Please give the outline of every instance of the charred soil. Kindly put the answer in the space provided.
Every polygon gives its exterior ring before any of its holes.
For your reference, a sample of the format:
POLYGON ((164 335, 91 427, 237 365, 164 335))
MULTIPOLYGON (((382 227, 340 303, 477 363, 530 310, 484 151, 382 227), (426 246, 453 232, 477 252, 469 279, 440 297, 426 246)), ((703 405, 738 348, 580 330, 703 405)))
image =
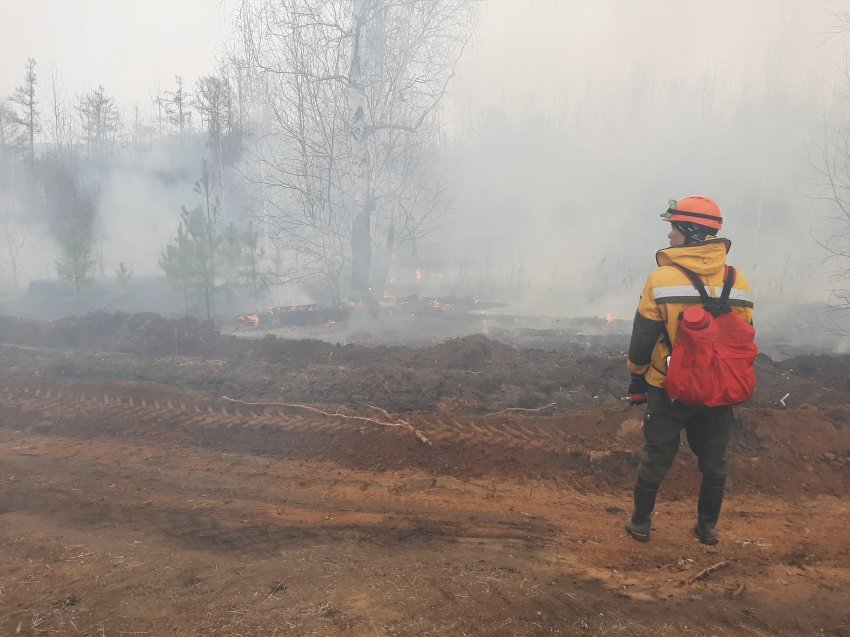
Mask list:
POLYGON ((850 635, 847 589, 850 584, 850 357, 800 356, 780 362, 759 358, 759 390, 751 404, 736 410, 729 495, 721 521, 721 544, 705 548, 691 536, 699 471, 685 444, 661 492, 650 544, 637 544, 623 534, 634 471, 641 449, 641 410, 623 402, 624 357, 611 349, 520 348, 478 335, 455 338, 430 347, 340 345, 314 340, 248 339, 220 333, 211 324, 149 315, 99 314, 49 323, 0 317, 0 634, 171 635, 850 635))

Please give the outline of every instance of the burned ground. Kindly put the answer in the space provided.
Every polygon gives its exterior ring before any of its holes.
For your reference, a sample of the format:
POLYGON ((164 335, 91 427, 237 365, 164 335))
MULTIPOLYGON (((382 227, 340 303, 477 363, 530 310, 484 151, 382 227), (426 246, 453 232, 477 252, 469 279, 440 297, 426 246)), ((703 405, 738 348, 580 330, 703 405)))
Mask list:
POLYGON ((660 497, 652 543, 639 545, 622 533, 641 444, 640 411, 623 402, 625 338, 585 338, 580 349, 574 335, 532 334, 537 348, 520 347, 479 335, 458 337, 427 347, 342 345, 323 341, 236 337, 194 320, 103 313, 51 322, 0 317, 0 556, 0 630, 1 634, 350 635, 588 635, 850 634, 846 595, 850 574, 850 357, 818 355, 758 360, 758 392, 751 404, 737 409, 731 453, 732 473, 718 547, 703 547, 690 536, 698 477, 692 456, 684 447, 660 497))
MULTIPOLYGON (((519 348, 479 335, 452 338, 430 347, 341 345, 312 339, 288 340, 270 334, 260 338, 243 338, 219 332, 209 323, 192 319, 168 320, 154 314, 99 314, 48 322, 0 317, 0 327, 7 373, 18 379, 30 373, 42 379, 67 381, 107 378, 115 380, 149 380, 179 388, 244 399, 290 400, 332 404, 371 404, 396 412, 446 408, 469 413, 484 413, 507 408, 536 408, 555 403, 557 408, 580 409, 622 404, 626 337, 594 341, 591 335, 580 351, 565 348, 559 334, 551 334, 549 348, 519 348)), ((777 362, 763 355, 757 360, 758 388, 750 407, 816 405, 843 404, 850 385, 850 356, 820 354, 798 356, 777 362)))

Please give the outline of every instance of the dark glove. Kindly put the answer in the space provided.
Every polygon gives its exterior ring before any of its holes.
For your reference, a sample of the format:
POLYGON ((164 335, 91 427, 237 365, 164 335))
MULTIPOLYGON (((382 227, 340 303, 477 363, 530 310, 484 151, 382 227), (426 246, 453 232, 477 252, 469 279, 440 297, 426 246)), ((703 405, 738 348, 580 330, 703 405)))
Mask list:
POLYGON ((638 405, 645 404, 647 401, 648 383, 643 375, 632 375, 631 378, 628 389, 628 397, 630 405, 638 405))

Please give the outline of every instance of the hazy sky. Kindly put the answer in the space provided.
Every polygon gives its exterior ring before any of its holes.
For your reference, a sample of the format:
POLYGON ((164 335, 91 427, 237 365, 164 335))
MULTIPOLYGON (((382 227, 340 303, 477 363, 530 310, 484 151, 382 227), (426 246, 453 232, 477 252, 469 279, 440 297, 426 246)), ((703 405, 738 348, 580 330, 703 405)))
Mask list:
MULTIPOLYGON (((832 0, 718 0, 708 3, 697 0, 595 0, 592 4, 575 0, 487 0, 483 5, 478 34, 462 65, 462 83, 454 88, 479 103, 506 101, 520 105, 532 103, 541 108, 556 108, 564 93, 576 91, 576 79, 629 72, 638 64, 650 75, 721 73, 729 80, 759 72, 766 56, 783 57, 783 74, 830 72, 823 64, 839 64, 827 34, 835 29, 837 12, 850 9, 849 3, 832 0), (775 35, 782 34, 783 45, 775 45, 775 35)), ((23 3, 4 2, 0 33, 4 54, 0 59, 0 93, 9 94, 22 80, 26 56, 38 60, 44 90, 49 72, 55 67, 64 86, 72 95, 101 84, 126 108, 149 102, 149 91, 157 82, 168 86, 178 73, 191 81, 215 67, 214 59, 230 29, 230 17, 237 0, 145 0, 34 0, 23 3)))
POLYGON ((0 38, 4 52, 0 60, 0 92, 7 94, 22 82, 26 57, 34 57, 37 62, 43 91, 52 68, 56 69, 62 84, 71 96, 102 84, 108 93, 116 97, 123 110, 129 110, 135 102, 146 107, 150 103, 149 90, 158 82, 170 86, 176 74, 191 80, 214 69, 216 52, 228 28, 229 19, 223 3, 216 0, 147 0, 140 2, 125 0, 32 0, 28 2, 3 2, 3 18, 0 22, 0 38))
POLYGON ((829 35, 836 32, 837 12, 850 10, 850 3, 836 0, 722 0, 707 2, 696 0, 644 0, 636 3, 625 0, 596 0, 592 3, 562 0, 493 0, 484 3, 478 35, 462 66, 464 89, 473 99, 493 101, 500 97, 509 102, 546 109, 557 108, 563 96, 583 91, 589 78, 620 77, 638 72, 652 78, 693 78, 714 73, 732 85, 741 79, 760 83, 768 79, 763 72, 772 60, 781 65, 781 75, 786 78, 801 74, 832 75, 843 60, 844 42, 829 35))

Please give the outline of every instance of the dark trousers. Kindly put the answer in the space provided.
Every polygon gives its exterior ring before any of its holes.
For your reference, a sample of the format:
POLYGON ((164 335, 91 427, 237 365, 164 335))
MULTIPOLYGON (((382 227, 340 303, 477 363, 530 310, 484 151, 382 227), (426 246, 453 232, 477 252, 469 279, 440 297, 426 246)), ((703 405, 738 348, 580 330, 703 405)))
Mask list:
POLYGON ((726 452, 733 419, 731 406, 717 407, 700 407, 671 402, 665 390, 650 386, 643 426, 645 445, 637 472, 638 478, 650 484, 659 484, 666 475, 672 464, 680 444, 680 431, 685 429, 689 446, 698 458, 698 464, 703 476, 712 479, 725 478, 728 472, 726 452))

